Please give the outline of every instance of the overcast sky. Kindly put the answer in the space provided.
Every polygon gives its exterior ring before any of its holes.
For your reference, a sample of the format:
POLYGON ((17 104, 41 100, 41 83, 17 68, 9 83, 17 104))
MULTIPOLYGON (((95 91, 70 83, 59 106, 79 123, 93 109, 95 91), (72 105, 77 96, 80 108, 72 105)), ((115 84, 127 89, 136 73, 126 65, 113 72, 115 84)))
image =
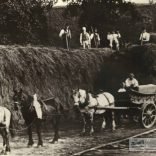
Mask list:
MULTIPOLYGON (((150 1, 148 0, 126 0, 129 1, 137 3, 148 3, 150 1)), ((56 4, 56 6, 60 6, 68 4, 66 2, 64 3, 63 4, 62 0, 58 0, 60 1, 56 4)))

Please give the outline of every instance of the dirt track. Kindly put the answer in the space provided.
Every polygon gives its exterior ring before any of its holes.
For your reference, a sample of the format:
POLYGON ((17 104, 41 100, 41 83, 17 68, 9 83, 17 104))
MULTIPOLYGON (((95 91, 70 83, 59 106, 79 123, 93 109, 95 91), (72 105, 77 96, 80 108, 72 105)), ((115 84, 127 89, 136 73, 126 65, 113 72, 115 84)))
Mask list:
MULTIPOLYGON (((24 132, 24 134, 18 134, 15 138, 11 139, 11 146, 12 150, 10 154, 10 156, 28 156, 26 155, 33 156, 39 156, 37 155, 46 156, 68 156, 80 151, 105 143, 111 141, 127 137, 136 134, 146 131, 146 129, 141 129, 138 123, 131 123, 133 124, 127 123, 123 123, 121 127, 119 128, 114 132, 113 132, 109 129, 103 132, 99 132, 96 128, 96 133, 92 136, 80 136, 80 123, 73 123, 71 124, 65 124, 67 125, 61 127, 61 138, 58 143, 54 144, 52 144, 48 143, 52 136, 49 130, 44 132, 43 135, 44 147, 38 148, 35 147, 27 148, 27 136, 24 132)), ((35 133, 34 135, 34 140, 36 144, 37 142, 37 137, 35 133)), ((2 147, 2 143, 1 142, 0 147, 1 148, 2 147)))

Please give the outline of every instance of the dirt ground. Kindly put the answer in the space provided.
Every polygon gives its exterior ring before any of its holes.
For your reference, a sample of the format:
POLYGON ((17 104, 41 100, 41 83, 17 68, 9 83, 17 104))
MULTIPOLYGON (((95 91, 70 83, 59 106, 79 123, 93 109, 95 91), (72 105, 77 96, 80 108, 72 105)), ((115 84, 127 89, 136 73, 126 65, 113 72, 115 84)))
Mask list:
MULTIPOLYGON (((60 135, 61 137, 58 143, 52 144, 48 142, 52 137, 53 133, 53 130, 49 128, 43 127, 47 130, 44 130, 43 135, 44 146, 39 148, 35 146, 30 148, 27 147, 27 141, 28 143, 26 132, 22 132, 21 134, 17 134, 15 138, 12 138, 10 142, 12 151, 9 155, 12 156, 28 156, 26 155, 33 156, 68 156, 81 151, 107 142, 116 140, 130 136, 136 134, 146 131, 146 129, 141 128, 139 124, 140 123, 129 123, 130 122, 126 121, 124 122, 123 122, 121 127, 118 127, 116 131, 111 131, 111 129, 107 129, 103 132, 99 131, 99 127, 97 125, 95 129, 95 134, 92 136, 87 135, 85 136, 80 136, 81 126, 80 128, 81 122, 64 123, 63 126, 61 124, 60 135)), ((35 143, 37 143, 37 137, 34 130, 33 134, 35 143)), ((2 147, 2 138, 0 141, 0 151, 2 147)))

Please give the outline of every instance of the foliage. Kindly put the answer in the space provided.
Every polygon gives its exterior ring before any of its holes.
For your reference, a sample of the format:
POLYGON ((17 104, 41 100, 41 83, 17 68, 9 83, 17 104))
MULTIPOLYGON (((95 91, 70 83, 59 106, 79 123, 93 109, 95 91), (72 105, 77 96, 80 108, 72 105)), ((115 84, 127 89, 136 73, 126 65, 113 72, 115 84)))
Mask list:
POLYGON ((6 44, 11 43, 15 43, 19 44, 24 43, 38 43, 45 42, 47 33, 46 31, 47 29, 47 25, 46 21, 45 12, 47 9, 51 8, 54 2, 57 2, 53 0, 48 1, 46 0, 2 0, 0 4, 0 13, 1 11, 0 18, 0 43, 6 44))
POLYGON ((121 0, 73 0, 68 6, 65 12, 66 12, 66 17, 71 16, 80 16, 79 22, 80 26, 86 26, 90 31, 91 27, 96 28, 98 28, 99 32, 103 35, 101 36, 106 36, 106 32, 119 29, 124 33, 127 31, 127 27, 129 27, 130 31, 129 35, 137 22, 142 20, 140 14, 136 8, 136 6, 132 3, 121 0))

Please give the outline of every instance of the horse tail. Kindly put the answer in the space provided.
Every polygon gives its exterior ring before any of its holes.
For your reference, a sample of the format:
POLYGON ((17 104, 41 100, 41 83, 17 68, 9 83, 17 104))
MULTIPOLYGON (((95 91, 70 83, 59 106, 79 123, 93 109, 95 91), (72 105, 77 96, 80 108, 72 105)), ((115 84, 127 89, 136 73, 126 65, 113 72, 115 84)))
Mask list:
POLYGON ((15 135, 15 131, 14 126, 15 128, 14 124, 13 115, 11 112, 10 124, 9 128, 12 139, 15 135))

